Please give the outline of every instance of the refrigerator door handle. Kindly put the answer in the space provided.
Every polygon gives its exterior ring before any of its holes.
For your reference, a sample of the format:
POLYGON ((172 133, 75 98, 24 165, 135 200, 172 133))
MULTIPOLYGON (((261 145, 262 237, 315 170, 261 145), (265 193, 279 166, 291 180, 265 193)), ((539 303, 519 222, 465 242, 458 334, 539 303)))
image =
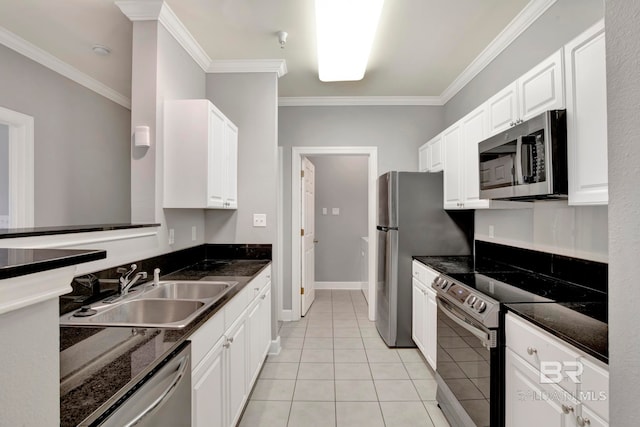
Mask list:
POLYGON ((380 226, 376 226, 377 230, 381 231, 386 232, 394 230, 398 230, 398 227, 392 227, 380 226))

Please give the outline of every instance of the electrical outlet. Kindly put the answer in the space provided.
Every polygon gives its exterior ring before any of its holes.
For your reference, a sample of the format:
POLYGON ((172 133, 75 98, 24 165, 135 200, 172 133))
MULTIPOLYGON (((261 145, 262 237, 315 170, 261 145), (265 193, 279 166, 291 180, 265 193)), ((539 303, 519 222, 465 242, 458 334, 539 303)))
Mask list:
POLYGON ((493 225, 489 225, 489 236, 490 238, 494 238, 494 227, 493 225))
POLYGON ((175 234, 174 229, 169 229, 168 238, 168 243, 169 245, 173 245, 175 242, 175 234))
POLYGON ((322 215, 327 215, 328 211, 327 208, 322 208, 322 215))
POLYGON ((196 241, 197 239, 197 228, 196 226, 192 226, 192 241, 196 241))
POLYGON ((253 226, 256 227, 266 227, 266 214, 254 214, 253 217, 253 226))
POLYGON ((332 215, 339 215, 340 213, 340 209, 338 208, 332 208, 332 215))

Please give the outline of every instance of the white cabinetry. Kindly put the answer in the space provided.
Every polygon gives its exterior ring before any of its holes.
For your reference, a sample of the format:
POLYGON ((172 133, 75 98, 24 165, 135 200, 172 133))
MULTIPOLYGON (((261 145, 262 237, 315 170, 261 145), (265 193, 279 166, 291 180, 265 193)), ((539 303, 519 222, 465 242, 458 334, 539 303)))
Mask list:
POLYGON ((548 427, 585 426, 608 427, 608 389, 609 377, 607 367, 579 350, 515 315, 508 313, 506 319, 505 398, 506 427, 530 427, 543 425, 548 427))
POLYGON ((238 128, 208 100, 192 100, 174 100, 165 102, 164 130, 164 208, 212 208, 237 209, 237 154, 238 128))
POLYGON ((437 344, 437 310, 435 296, 435 291, 432 290, 431 284, 438 274, 417 261, 413 261, 412 270, 413 270, 412 289, 412 338, 431 367, 435 370, 436 366, 437 344))
POLYGON ((439 172, 443 170, 442 134, 440 134, 421 146, 419 149, 419 172, 439 172))
POLYGON ((565 46, 567 107, 567 128, 569 187, 569 205, 608 204, 607 126, 606 63, 604 22, 601 21, 565 46))
POLYGON ((564 85, 562 51, 561 49, 525 74, 509 86, 499 92, 487 101, 489 120, 489 136, 503 131, 535 116, 547 110, 564 108, 564 85))
POLYGON ((472 209, 489 207, 489 200, 484 200, 479 197, 478 145, 487 135, 488 117, 486 105, 482 105, 463 118, 443 133, 443 140, 445 156, 444 183, 444 209, 472 209))
POLYGON ((223 309, 205 323, 191 336, 193 365, 192 374, 192 414, 193 426, 198 427, 222 426, 227 427, 234 426, 238 421, 254 382, 266 356, 270 343, 271 332, 270 267, 268 267, 228 302, 223 309))

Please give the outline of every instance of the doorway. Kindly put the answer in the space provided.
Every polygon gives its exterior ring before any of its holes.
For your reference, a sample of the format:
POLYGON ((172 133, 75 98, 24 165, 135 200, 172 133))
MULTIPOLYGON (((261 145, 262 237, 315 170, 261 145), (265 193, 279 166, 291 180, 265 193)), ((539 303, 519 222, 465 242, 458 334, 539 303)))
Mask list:
MULTIPOLYGON (((302 222, 301 215, 304 209, 304 202, 301 191, 303 180, 301 173, 304 158, 310 157, 314 158, 328 156, 352 156, 367 157, 367 190, 366 233, 363 237, 367 237, 367 283, 364 292, 369 303, 368 316, 371 321, 375 320, 375 281, 376 245, 375 234, 377 159, 377 147, 292 147, 291 187, 292 227, 291 231, 292 273, 292 290, 292 320, 300 319, 302 312, 301 305, 302 301, 301 288, 298 284, 302 283, 302 261, 301 226, 302 222)), ((326 214, 332 214, 329 210, 326 214)))
POLYGON ((0 149, 0 162, 8 173, 2 179, 2 188, 0 192, 2 210, 0 217, 1 228, 25 228, 34 226, 34 121, 33 117, 0 107, 0 144, 4 147, 0 149))

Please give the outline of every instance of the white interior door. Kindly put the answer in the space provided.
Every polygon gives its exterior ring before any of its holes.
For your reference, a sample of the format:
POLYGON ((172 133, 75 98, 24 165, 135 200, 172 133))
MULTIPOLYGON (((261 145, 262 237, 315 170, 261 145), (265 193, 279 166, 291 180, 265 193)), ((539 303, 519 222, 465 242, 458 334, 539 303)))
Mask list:
POLYGON ((315 253, 314 249, 315 231, 314 203, 315 197, 315 169, 313 163, 307 158, 303 156, 302 163, 302 178, 301 195, 302 199, 301 220, 301 282, 300 286, 301 298, 301 316, 305 315, 313 302, 315 297, 315 276, 314 261, 315 253))

